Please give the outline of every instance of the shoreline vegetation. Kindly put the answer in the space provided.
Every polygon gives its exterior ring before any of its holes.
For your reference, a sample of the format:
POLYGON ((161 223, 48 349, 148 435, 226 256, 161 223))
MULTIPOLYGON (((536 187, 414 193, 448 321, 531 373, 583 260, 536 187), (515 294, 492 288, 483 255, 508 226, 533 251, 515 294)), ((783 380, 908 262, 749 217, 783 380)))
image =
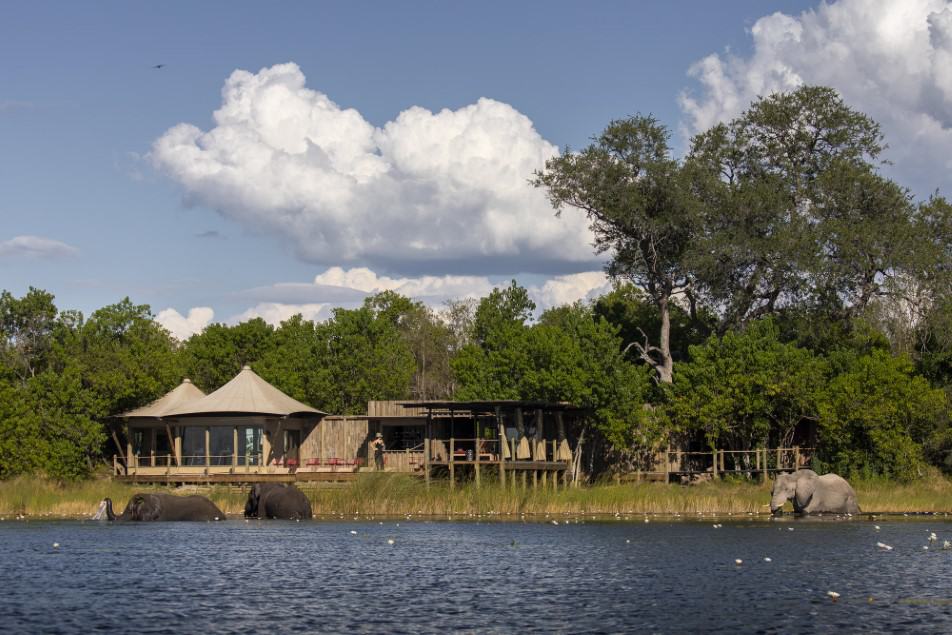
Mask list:
MULTIPOLYGON (((412 516, 435 518, 485 516, 498 520, 517 520, 522 515, 533 516, 579 514, 605 515, 626 514, 768 514, 771 482, 727 481, 688 486, 662 483, 599 484, 557 491, 503 488, 493 483, 483 483, 480 488, 471 483, 459 483, 455 490, 450 490, 447 482, 434 482, 429 488, 418 478, 397 474, 366 474, 351 483, 303 488, 312 503, 316 517, 344 516, 358 518, 412 516)), ((9 520, 21 515, 30 518, 87 518, 92 516, 101 500, 110 496, 121 509, 133 493, 139 491, 168 491, 174 493, 197 493, 207 496, 230 516, 242 516, 248 487, 212 486, 173 487, 123 484, 105 478, 64 484, 33 476, 0 481, 0 516, 9 520)), ((911 483, 877 480, 853 481, 863 513, 952 513, 952 480, 938 475, 911 483)))

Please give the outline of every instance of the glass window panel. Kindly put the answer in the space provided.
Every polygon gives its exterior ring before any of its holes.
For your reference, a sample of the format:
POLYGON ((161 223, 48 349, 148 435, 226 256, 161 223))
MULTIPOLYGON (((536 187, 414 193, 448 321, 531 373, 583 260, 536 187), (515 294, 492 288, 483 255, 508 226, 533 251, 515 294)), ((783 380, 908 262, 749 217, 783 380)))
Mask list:
POLYGON ((205 465, 205 427, 188 426, 183 429, 183 440, 182 444, 183 462, 184 465, 205 465))
POLYGON ((262 451, 262 442, 263 426, 243 426, 239 428, 239 440, 238 457, 239 465, 256 465, 260 464, 260 455, 262 451))
POLYGON ((210 429, 210 443, 211 465, 232 465, 234 443, 233 442, 233 428, 229 426, 212 426, 210 429))

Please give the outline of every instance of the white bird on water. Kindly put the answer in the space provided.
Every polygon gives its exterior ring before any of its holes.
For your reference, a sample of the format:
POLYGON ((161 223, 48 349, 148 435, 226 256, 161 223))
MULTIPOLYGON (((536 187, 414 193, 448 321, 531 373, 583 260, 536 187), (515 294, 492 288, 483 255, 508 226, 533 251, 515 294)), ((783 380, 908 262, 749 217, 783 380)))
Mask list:
POLYGON ((933 543, 937 541, 937 535, 933 532, 931 532, 928 538, 929 542, 933 543))
POLYGON ((877 542, 876 545, 879 548, 885 551, 890 551, 894 548, 891 546, 881 542, 877 542))
POLYGON ((735 559, 735 564, 738 565, 738 566, 743 564, 743 560, 738 558, 739 559, 735 559))
POLYGON ((952 543, 948 540, 944 540, 942 548, 943 550, 947 550, 952 549, 952 543))
POLYGON ((840 596, 841 595, 837 592, 833 591, 828 591, 827 594, 832 600, 835 603, 840 596))

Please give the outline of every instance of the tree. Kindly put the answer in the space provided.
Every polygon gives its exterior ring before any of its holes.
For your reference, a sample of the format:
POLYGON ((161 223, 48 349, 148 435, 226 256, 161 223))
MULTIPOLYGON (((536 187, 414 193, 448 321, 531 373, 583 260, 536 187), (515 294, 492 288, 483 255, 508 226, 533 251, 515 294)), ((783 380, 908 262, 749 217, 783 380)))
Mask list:
POLYGON ((235 325, 211 324, 200 333, 191 336, 184 344, 182 350, 184 371, 197 385, 207 392, 215 390, 223 385, 237 374, 245 364, 251 364, 263 358, 273 347, 274 328, 259 317, 235 325))
POLYGON ((691 295, 692 277, 687 258, 695 237, 696 202, 688 173, 671 156, 668 130, 651 117, 637 116, 611 122, 594 143, 577 154, 567 150, 546 162, 545 170, 535 174, 534 186, 546 188, 550 200, 557 211, 568 205, 584 211, 590 219, 598 253, 611 253, 608 271, 613 277, 631 281, 645 292, 658 309, 660 324, 656 345, 651 344, 648 336, 631 344, 664 384, 672 382, 673 360, 670 345, 672 298, 682 292, 691 295))
POLYGON ((873 163, 884 148, 879 126, 867 116, 848 107, 833 89, 807 86, 788 93, 776 93, 755 102, 739 118, 694 137, 688 161, 702 205, 701 228, 692 263, 701 295, 721 315, 721 332, 802 303, 831 302, 839 309, 860 310, 879 289, 882 275, 895 270, 909 238, 910 208, 908 193, 875 173, 873 163), (904 243, 895 249, 885 240, 894 234, 904 243))
POLYGON ((912 362, 904 356, 893 356, 882 350, 874 350, 869 354, 857 357, 848 353, 833 356, 831 361, 836 373, 820 403, 819 434, 823 442, 818 449, 820 461, 839 473, 849 475, 879 475, 907 479, 919 476, 923 460, 922 443, 947 426, 947 399, 941 390, 931 388, 923 378, 914 376, 912 362))
POLYGON ((16 298, 7 291, 0 292, 0 353, 6 365, 13 370, 19 380, 24 383, 38 372, 46 363, 46 357, 52 345, 52 333, 55 326, 58 312, 54 303, 53 294, 30 287, 28 293, 21 298, 16 298))
POLYGON ((771 319, 751 323, 745 330, 709 338, 703 345, 690 347, 691 360, 679 366, 668 408, 676 430, 690 433, 701 433, 712 449, 727 447, 736 450, 748 450, 774 443, 780 446, 788 445, 798 424, 817 420, 819 391, 826 381, 827 373, 825 362, 807 350, 779 340, 779 329, 771 319))

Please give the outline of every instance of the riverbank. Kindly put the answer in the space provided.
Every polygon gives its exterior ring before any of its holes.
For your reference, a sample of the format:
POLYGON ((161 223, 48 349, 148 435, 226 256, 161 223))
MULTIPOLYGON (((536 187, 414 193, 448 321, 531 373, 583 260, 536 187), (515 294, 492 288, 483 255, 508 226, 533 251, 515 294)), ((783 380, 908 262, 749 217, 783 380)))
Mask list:
MULTIPOLYGON (((405 515, 440 516, 492 515, 501 517, 538 514, 625 514, 768 513, 770 483, 720 482, 689 486, 646 483, 596 485, 552 491, 510 489, 487 483, 478 488, 471 484, 462 484, 452 491, 445 482, 435 482, 428 488, 420 479, 403 475, 369 474, 352 483, 306 489, 316 515, 401 516, 405 515)), ((42 478, 20 478, 0 482, 0 517, 82 517, 92 515, 103 498, 111 497, 121 509, 133 492, 147 490, 149 486, 124 485, 105 478, 62 485, 42 478)), ((937 476, 910 483, 883 481, 853 481, 863 512, 952 512, 952 480, 937 476)), ((207 496, 229 515, 242 515, 247 490, 224 486, 190 487, 186 490, 207 496)))

